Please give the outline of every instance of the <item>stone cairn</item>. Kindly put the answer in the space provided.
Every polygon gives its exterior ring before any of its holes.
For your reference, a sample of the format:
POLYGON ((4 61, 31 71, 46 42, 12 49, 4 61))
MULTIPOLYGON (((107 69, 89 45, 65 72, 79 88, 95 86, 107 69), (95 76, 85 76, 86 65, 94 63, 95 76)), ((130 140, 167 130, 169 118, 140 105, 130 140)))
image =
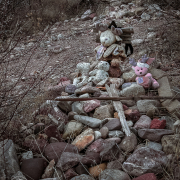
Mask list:
MULTIPOLYGON (((4 154, 6 158, 10 159, 6 165, 6 174, 8 179, 32 179, 36 180, 43 179, 53 179, 51 180, 66 179, 78 180, 85 179, 89 180, 97 178, 101 180, 107 179, 136 180, 148 179, 149 180, 157 180, 157 175, 163 173, 163 168, 167 166, 172 159, 173 154, 180 154, 180 143, 178 143, 180 137, 177 131, 180 121, 173 122, 174 118, 180 117, 179 111, 180 103, 177 99, 171 98, 175 95, 171 88, 166 74, 161 69, 151 68, 150 72, 155 80, 159 83, 159 88, 155 91, 148 90, 135 82, 136 75, 133 69, 129 71, 127 69, 126 57, 122 40, 119 36, 123 33, 123 29, 114 28, 108 29, 106 25, 97 24, 97 27, 102 31, 100 37, 101 45, 96 48, 96 57, 88 63, 84 62, 77 64, 77 71, 72 75, 73 81, 68 78, 61 78, 60 83, 55 87, 49 89, 50 94, 54 91, 61 92, 61 96, 56 97, 54 100, 47 100, 38 110, 33 113, 36 125, 33 128, 33 135, 26 131, 27 136, 24 141, 23 146, 30 150, 22 154, 21 159, 21 169, 19 165, 13 142, 10 140, 3 141, 6 150, 4 154), (166 114, 161 117, 162 109, 165 109, 166 114), (150 92, 157 92, 158 96, 153 94, 150 92)), ((1 177, 3 177, 5 167, 1 167, 1 177)))

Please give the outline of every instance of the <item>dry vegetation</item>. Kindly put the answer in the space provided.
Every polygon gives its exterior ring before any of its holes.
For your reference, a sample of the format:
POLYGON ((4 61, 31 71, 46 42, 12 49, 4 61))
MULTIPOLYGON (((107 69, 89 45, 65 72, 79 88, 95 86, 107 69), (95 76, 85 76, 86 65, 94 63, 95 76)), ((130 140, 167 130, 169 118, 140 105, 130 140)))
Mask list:
MULTIPOLYGON (((98 15, 102 12, 105 5, 97 1, 83 1, 77 5, 77 4, 66 7, 66 1, 58 0, 51 1, 53 4, 49 5, 47 0, 41 0, 37 1, 33 0, 18 0, 14 1, 8 0, 2 0, 0 3, 0 18, 1 22, 0 37, 0 128, 0 141, 7 138, 13 139, 15 143, 21 145, 21 143, 25 137, 23 129, 19 129, 22 124, 25 125, 32 122, 36 122, 34 117, 32 117, 32 112, 40 106, 48 96, 45 92, 45 90, 50 84, 55 85, 60 77, 70 74, 74 70, 76 63, 89 60, 85 56, 93 56, 93 49, 95 46, 95 34, 89 35, 89 30, 83 29, 88 36, 80 37, 82 42, 79 42, 77 35, 72 36, 72 32, 66 31, 74 26, 77 28, 83 23, 89 25, 91 22, 75 22, 72 24, 69 22, 65 25, 59 21, 76 17, 89 8, 96 10, 98 15), (51 53, 46 56, 41 55, 44 53, 40 48, 41 43, 51 34, 49 30, 57 26, 66 37, 62 44, 68 45, 67 41, 72 45, 72 51, 64 52, 60 55, 62 60, 57 62, 57 58, 51 53), (68 69, 65 59, 70 58, 70 69, 68 69), (29 44, 29 48, 23 48, 24 44, 29 44), (82 47, 87 47, 90 49, 83 50, 82 47), (55 79, 49 78, 55 74, 55 79), (36 68, 37 61, 40 65, 36 68), (87 44, 87 37, 89 41, 87 44), (66 70, 63 70, 65 66, 66 70)), ((169 76, 173 85, 180 87, 179 78, 180 76, 174 76, 174 74, 180 74, 180 45, 179 47, 180 39, 180 14, 174 13, 173 9, 177 9, 179 5, 178 0, 168 3, 164 0, 156 2, 156 1, 150 3, 158 3, 162 8, 166 18, 163 21, 161 25, 150 22, 134 25, 135 32, 140 33, 147 30, 151 25, 157 29, 158 35, 161 41, 148 43, 149 54, 155 55, 161 65, 169 74, 173 74, 173 76, 169 76)), ((134 38, 139 35, 136 33, 134 38)), ((165 175, 168 177, 171 175, 167 174, 165 175)))

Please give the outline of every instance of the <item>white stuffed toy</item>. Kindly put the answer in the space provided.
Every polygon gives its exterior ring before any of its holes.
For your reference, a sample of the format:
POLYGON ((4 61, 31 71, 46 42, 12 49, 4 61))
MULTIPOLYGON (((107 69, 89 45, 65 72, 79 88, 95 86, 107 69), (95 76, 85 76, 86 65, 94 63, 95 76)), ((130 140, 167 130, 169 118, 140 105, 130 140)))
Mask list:
POLYGON ((89 73, 90 69, 90 63, 86 63, 82 62, 84 63, 78 63, 76 67, 77 68, 76 70, 78 73, 78 77, 74 79, 73 84, 74 85, 78 88, 79 88, 87 84, 88 82, 89 73))
POLYGON ((109 63, 105 61, 100 61, 97 66, 96 68, 98 69, 95 69, 89 73, 89 77, 90 76, 88 80, 88 82, 94 82, 92 83, 96 84, 96 86, 103 86, 107 81, 109 77, 109 75, 107 71, 109 71, 109 67, 110 67, 109 63))

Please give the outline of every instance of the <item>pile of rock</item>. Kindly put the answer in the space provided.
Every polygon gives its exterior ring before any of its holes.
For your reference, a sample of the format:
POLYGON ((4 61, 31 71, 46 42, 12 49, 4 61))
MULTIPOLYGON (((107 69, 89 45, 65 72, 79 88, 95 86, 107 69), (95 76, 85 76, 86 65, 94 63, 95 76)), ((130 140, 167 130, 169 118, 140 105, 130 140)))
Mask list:
MULTIPOLYGON (((127 124, 131 131, 130 137, 125 135, 119 117, 111 101, 96 100, 80 101, 58 101, 64 98, 73 98, 108 97, 109 95, 102 86, 99 88, 94 86, 92 82, 87 82, 79 88, 72 84, 68 78, 61 78, 60 83, 55 87, 49 89, 50 93, 58 92, 62 94, 53 100, 48 100, 34 113, 36 125, 29 131, 25 131, 27 136, 23 143, 24 148, 31 150, 23 153, 19 156, 20 164, 19 164, 13 142, 9 140, 1 142, 1 146, 5 148, 6 151, 1 150, 1 154, 5 154, 1 158, 1 177, 5 177, 8 179, 50 179, 93 179, 98 177, 100 180, 108 178, 116 179, 129 180, 134 177, 134 180, 149 179, 157 179, 156 175, 163 173, 163 169, 172 159, 172 155, 180 152, 176 150, 180 148, 178 144, 179 135, 173 133, 173 122, 169 121, 168 116, 160 118, 156 117, 153 110, 163 106, 170 112, 179 116, 177 109, 180 103, 178 100, 169 101, 169 100, 162 101, 154 100, 122 100, 123 108, 127 124), (142 143, 146 139, 146 144, 142 143)), ((128 97, 129 95, 138 96, 146 93, 143 87, 134 83, 135 77, 133 71, 123 73, 120 78, 114 77, 109 77, 107 83, 113 83, 121 96, 128 97)), ((160 69, 151 69, 154 78, 156 78, 161 87, 158 90, 159 96, 173 96, 167 77, 160 69)), ((92 66, 93 62, 87 66, 92 66)))

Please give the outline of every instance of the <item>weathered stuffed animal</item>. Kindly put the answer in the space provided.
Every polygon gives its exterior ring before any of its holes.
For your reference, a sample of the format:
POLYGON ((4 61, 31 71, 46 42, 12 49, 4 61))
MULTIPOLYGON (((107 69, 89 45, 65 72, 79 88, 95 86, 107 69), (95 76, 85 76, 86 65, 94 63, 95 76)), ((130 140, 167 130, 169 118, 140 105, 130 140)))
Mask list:
POLYGON ((90 63, 86 63, 82 62, 84 63, 78 63, 76 67, 77 68, 76 70, 78 73, 78 77, 74 79, 73 84, 74 85, 78 88, 79 88, 87 84, 88 82, 89 73, 90 69, 90 63))
POLYGON ((141 57, 143 58, 137 61, 139 62, 135 62, 135 59, 131 59, 131 57, 129 63, 134 66, 131 67, 134 69, 135 73, 138 77, 136 79, 137 84, 141 85, 142 86, 146 89, 153 87, 151 88, 156 89, 160 86, 159 85, 158 82, 154 79, 152 78, 152 74, 146 72, 148 72, 149 65, 156 59, 154 58, 150 58, 146 56, 148 55, 145 55, 141 57))
POLYGON ((108 29, 108 26, 100 23, 97 23, 95 28, 102 32, 100 32, 100 41, 101 45, 95 48, 96 55, 96 59, 99 60, 108 60, 110 59, 106 59, 111 55, 117 57, 115 58, 119 57, 120 59, 119 61, 123 60, 127 57, 124 50, 124 47, 118 44, 116 44, 116 42, 120 42, 123 40, 119 37, 122 33, 122 30, 119 28, 115 28, 112 24, 111 29, 108 29))
POLYGON ((105 84, 109 77, 109 75, 107 71, 108 71, 110 66, 108 62, 102 61, 100 61, 97 66, 97 69, 94 70, 89 73, 89 77, 90 76, 88 80, 88 82, 93 82, 93 83, 97 85, 95 86, 103 86, 105 84))

